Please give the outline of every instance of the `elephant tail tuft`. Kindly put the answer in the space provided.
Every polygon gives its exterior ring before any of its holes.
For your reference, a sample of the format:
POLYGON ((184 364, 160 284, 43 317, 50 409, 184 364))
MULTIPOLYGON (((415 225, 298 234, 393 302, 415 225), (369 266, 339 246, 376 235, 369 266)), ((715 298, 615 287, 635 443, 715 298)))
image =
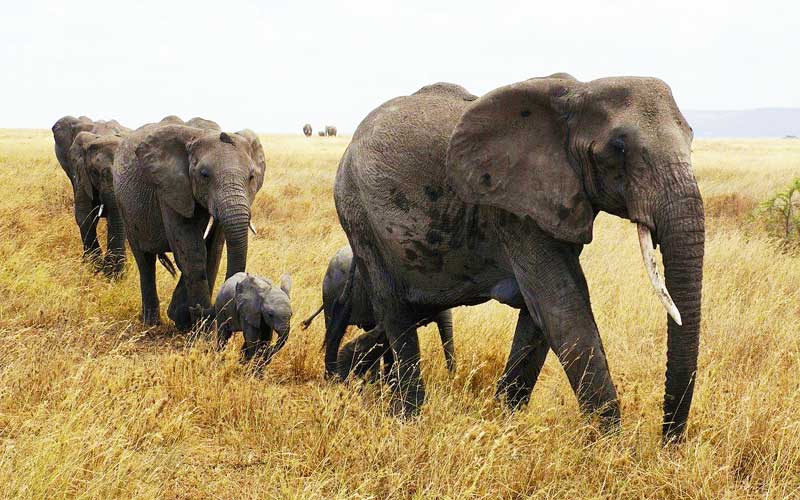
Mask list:
POLYGON ((168 256, 164 253, 158 253, 157 257, 159 261, 166 270, 171 274, 174 279, 177 274, 175 267, 173 263, 168 256))
POLYGON ((324 310, 324 303, 323 303, 316 312, 306 319, 301 323, 301 328, 302 330, 306 330, 317 316, 324 310))

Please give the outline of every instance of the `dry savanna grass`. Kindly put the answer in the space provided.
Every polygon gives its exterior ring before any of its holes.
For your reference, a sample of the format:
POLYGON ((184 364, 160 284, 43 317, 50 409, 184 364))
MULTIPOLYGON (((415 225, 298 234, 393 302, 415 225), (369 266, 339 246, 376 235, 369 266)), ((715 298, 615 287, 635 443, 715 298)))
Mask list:
MULTIPOLYGON (((331 385, 322 378, 322 320, 306 331, 295 328, 288 344, 261 379, 253 378, 238 362, 239 337, 222 354, 165 326, 147 330, 136 320, 140 308, 137 272, 131 263, 122 282, 110 283, 81 263, 79 236, 72 217, 70 186, 54 157, 49 131, 0 130, 0 489, 2 496, 25 498, 97 497, 230 498, 780 498, 800 496, 800 260, 746 224, 751 206, 800 175, 800 140, 695 141, 693 162, 708 208, 703 329, 698 383, 686 444, 664 449, 659 445, 665 362, 665 315, 647 282, 632 224, 603 214, 596 223, 595 240, 582 254, 597 319, 622 404, 623 424, 619 434, 600 437, 582 417, 558 361, 550 354, 529 407, 512 414, 493 400, 494 386, 508 354, 516 313, 495 303, 455 310, 458 374, 448 377, 434 327, 421 328, 424 376, 430 391, 420 418, 405 422, 386 415, 387 391, 377 386, 331 385)), ((335 215, 331 192, 337 162, 349 139, 297 136, 263 136, 269 164, 267 180, 254 205, 254 219, 261 232, 251 243, 249 271, 275 279, 286 270, 294 276, 295 325, 320 304, 320 284, 328 259, 346 240, 335 215)), ((159 288, 165 308, 175 281, 159 268, 159 288)))

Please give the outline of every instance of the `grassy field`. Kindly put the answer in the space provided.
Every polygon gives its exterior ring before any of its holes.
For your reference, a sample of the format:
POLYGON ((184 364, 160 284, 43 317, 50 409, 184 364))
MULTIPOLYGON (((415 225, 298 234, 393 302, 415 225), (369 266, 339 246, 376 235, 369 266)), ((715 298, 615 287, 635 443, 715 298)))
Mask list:
MULTIPOLYGON (((599 438, 581 417, 563 371, 551 353, 528 408, 511 414, 493 400, 494 385, 507 358, 516 313, 495 303, 455 311, 455 339, 460 368, 454 378, 447 375, 435 327, 420 329, 428 398, 420 419, 405 422, 387 416, 385 389, 327 384, 322 377, 322 320, 303 332, 298 323, 321 304, 320 283, 329 258, 346 241, 333 208, 332 183, 347 137, 262 136, 268 160, 267 179, 252 209, 259 234, 251 243, 248 271, 275 279, 287 270, 294 278, 295 331, 262 379, 251 378, 238 362, 239 336, 219 355, 204 341, 193 343, 169 326, 146 330, 136 319, 140 307, 137 272, 132 262, 122 282, 110 283, 81 263, 79 235, 73 219, 69 184, 54 157, 50 131, 0 131, 0 496, 26 498, 96 497, 247 498, 778 498, 800 496, 800 256, 784 253, 747 219, 754 204, 800 175, 800 140, 695 141, 694 166, 708 209, 703 325, 698 385, 686 444, 669 450, 660 447, 666 333, 665 316, 647 281, 632 224, 603 214, 596 223, 595 240, 582 254, 594 308, 622 405, 623 425, 620 434, 599 438)), ((159 267, 159 289, 165 308, 175 281, 159 267)))

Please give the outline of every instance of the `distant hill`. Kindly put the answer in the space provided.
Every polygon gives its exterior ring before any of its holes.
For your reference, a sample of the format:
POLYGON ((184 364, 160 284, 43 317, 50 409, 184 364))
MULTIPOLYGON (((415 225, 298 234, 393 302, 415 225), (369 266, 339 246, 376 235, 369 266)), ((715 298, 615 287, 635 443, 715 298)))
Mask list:
POLYGON ((800 136, 800 108, 759 108, 761 109, 726 111, 696 110, 688 110, 683 113, 694 130, 695 137, 699 138, 728 137, 732 138, 757 137, 771 137, 800 136))

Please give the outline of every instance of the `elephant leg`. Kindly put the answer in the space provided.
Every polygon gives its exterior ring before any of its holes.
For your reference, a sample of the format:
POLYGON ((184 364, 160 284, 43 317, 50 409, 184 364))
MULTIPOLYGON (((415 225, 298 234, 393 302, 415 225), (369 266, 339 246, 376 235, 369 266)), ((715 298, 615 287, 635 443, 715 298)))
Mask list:
POLYGON ((391 375, 394 368, 394 364, 395 360, 393 351, 390 349, 385 349, 383 356, 383 376, 384 380, 389 380, 391 375))
POLYGON ((381 327, 377 327, 360 335, 343 346, 339 353, 337 363, 337 374, 342 379, 346 379, 351 373, 357 377, 365 377, 371 381, 375 380, 381 357, 388 348, 385 335, 381 327))
POLYGON ((225 347, 230 339, 233 333, 227 326, 222 326, 217 329, 217 338, 216 347, 218 351, 222 351, 225 347))
POLYGON ((418 414, 425 399, 425 388, 421 377, 420 360, 420 348, 416 325, 419 318, 414 317, 402 309, 391 313, 383 312, 381 321, 384 326, 389 343, 395 359, 390 375, 389 382, 394 392, 391 404, 391 413, 397 416, 413 416, 418 414))
POLYGON ((193 321, 189 310, 190 306, 201 306, 203 311, 209 310, 211 306, 209 288, 206 273, 207 256, 205 243, 202 238, 197 237, 195 222, 179 220, 177 216, 172 218, 164 216, 165 231, 176 262, 181 271, 181 277, 174 291, 168 312, 170 318, 174 321, 177 328, 184 331, 192 329, 193 321))
POLYGON ((547 355, 549 347, 542 331, 535 322, 526 308, 520 310, 510 354, 503 374, 498 383, 497 392, 498 399, 505 399, 506 403, 514 410, 528 403, 533 388, 537 380, 547 355))
POLYGON ((139 272, 142 307, 142 321, 144 325, 149 326, 157 325, 161 323, 160 314, 160 308, 156 285, 155 268, 156 256, 155 254, 134 250, 133 253, 139 272))
MULTIPOLYGON (((531 222, 525 220, 498 228, 510 259, 517 282, 528 309, 543 327, 544 335, 549 345, 557 355, 565 371, 582 410, 586 413, 599 415, 604 430, 619 426, 620 410, 616 390, 612 381, 605 354, 591 308, 587 284, 579 262, 580 246, 554 241, 531 222), (520 238, 519 234, 526 234, 528 238, 520 238)), ((513 352, 511 356, 517 358, 523 357, 522 353, 513 352)))
POLYGON ((439 313, 436 317, 435 321, 437 325, 439 332, 443 348, 448 371, 453 374, 456 369, 456 361, 454 344, 453 339, 453 328, 452 311, 448 309, 439 313))
POLYGON ((104 198, 104 209, 107 215, 107 251, 103 263, 104 273, 111 278, 117 278, 123 275, 125 263, 125 234, 124 223, 119 209, 113 196, 104 198))
POLYGON ((99 206, 95 206, 93 202, 89 199, 80 190, 76 190, 75 195, 75 219, 80 231, 83 248, 83 256, 84 260, 92 262, 99 271, 100 267, 100 260, 102 257, 102 250, 97 239, 96 229, 99 206))

